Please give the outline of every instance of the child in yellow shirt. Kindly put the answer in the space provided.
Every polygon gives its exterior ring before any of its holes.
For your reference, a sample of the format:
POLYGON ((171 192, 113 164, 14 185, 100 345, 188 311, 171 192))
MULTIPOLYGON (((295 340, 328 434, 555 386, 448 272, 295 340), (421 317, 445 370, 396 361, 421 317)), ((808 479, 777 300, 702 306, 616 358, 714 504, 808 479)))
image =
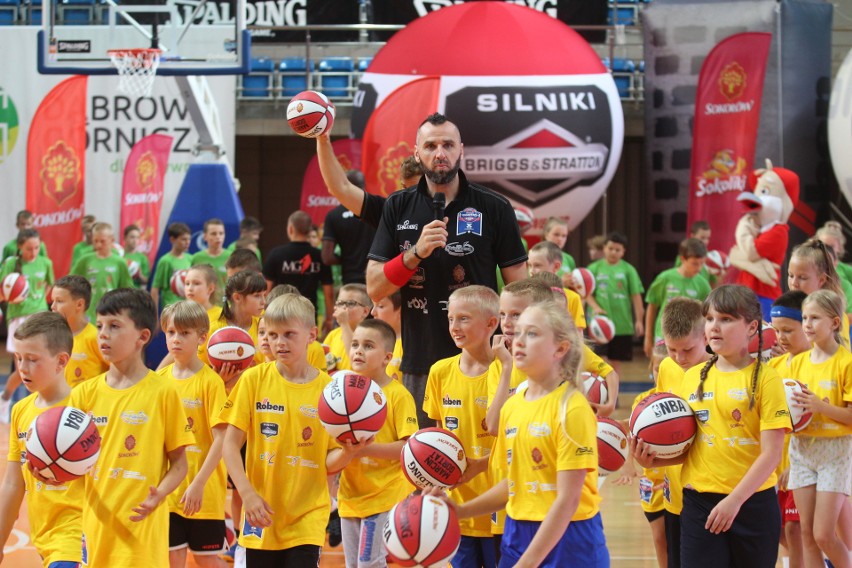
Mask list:
POLYGON ((338 324, 338 327, 329 332, 323 341, 329 348, 327 367, 329 373, 340 370, 349 370, 351 366, 348 355, 348 351, 352 338, 352 334, 356 326, 366 319, 373 307, 364 284, 353 283, 342 286, 339 291, 337 300, 334 305, 334 317, 338 324))
POLYGON ((53 302, 50 308, 64 317, 74 334, 73 347, 70 360, 65 368, 65 376, 69 386, 73 387, 106 371, 110 366, 104 359, 98 347, 97 331, 94 325, 87 320, 86 315, 91 299, 91 285, 85 277, 77 275, 69 275, 57 280, 52 292, 53 302))

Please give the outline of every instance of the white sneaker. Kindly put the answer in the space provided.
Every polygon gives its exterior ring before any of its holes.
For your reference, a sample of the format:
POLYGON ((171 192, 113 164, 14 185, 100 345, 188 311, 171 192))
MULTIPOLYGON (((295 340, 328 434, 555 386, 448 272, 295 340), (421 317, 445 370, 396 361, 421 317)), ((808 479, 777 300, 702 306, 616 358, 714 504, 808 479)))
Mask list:
POLYGON ((10 424, 10 417, 11 397, 5 400, 0 397, 0 424, 10 424))

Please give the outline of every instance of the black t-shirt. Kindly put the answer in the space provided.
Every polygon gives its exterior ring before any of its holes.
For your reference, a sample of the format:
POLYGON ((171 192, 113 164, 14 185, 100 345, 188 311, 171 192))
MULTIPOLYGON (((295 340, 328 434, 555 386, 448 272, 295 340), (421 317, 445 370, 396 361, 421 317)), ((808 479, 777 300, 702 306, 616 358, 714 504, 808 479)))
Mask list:
POLYGON ((274 248, 266 255, 263 267, 263 274, 266 279, 272 281, 274 286, 280 284, 291 284, 298 288, 301 294, 316 304, 317 292, 320 284, 333 284, 331 269, 321 261, 321 251, 306 242, 292 242, 274 248))
MULTIPOLYGON (((459 172, 460 183, 458 195, 446 208, 445 215, 448 219, 448 245, 423 261, 407 284, 401 288, 402 302, 403 373, 426 374, 434 362, 459 353, 448 332, 447 301, 453 290, 473 284, 484 285, 496 290, 496 267, 505 268, 527 260, 513 208, 505 198, 482 186, 467 182, 463 173, 459 172)), ((396 192, 387 199, 369 258, 381 262, 387 262, 416 243, 424 226, 435 219, 425 177, 417 186, 396 192)))
POLYGON ((340 246, 341 253, 340 258, 342 270, 342 280, 343 284, 354 283, 366 283, 365 272, 368 261, 367 257, 375 234, 375 228, 360 220, 341 204, 328 212, 324 223, 323 240, 331 240, 340 246))
POLYGON ((381 219, 383 208, 387 198, 379 195, 369 193, 365 191, 364 196, 361 213, 358 217, 364 223, 372 227, 374 230, 377 229, 381 219))

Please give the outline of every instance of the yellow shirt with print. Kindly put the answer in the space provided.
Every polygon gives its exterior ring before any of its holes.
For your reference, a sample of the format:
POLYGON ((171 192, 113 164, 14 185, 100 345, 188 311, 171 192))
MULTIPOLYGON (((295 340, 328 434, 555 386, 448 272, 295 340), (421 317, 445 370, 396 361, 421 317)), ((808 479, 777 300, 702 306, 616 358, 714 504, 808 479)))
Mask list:
POLYGON ((392 358, 386 369, 386 374, 396 380, 402 380, 402 373, 400 366, 402 361, 403 353, 402 342, 400 337, 397 337, 394 348, 392 358))
MULTIPOLYGON (((810 358, 811 354, 810 350, 794 357, 791 367, 792 376, 804 384, 821 399, 834 406, 845 407, 847 403, 852 404, 852 354, 845 347, 840 346, 834 355, 822 363, 813 363, 810 358)), ((831 419, 820 413, 814 413, 810 423, 804 430, 796 433, 796 435, 819 437, 837 437, 852 434, 852 426, 848 426, 831 419)))
MULTIPOLYGON (((681 514, 683 503, 682 499, 683 489, 681 477, 682 464, 663 467, 663 502, 664 508, 667 512, 677 515, 681 514)), ((661 363, 658 371, 656 392, 664 392, 673 393, 679 390, 686 372, 672 359, 666 356, 661 363)))
POLYGON ((104 373, 108 370, 109 365, 103 358, 98 346, 97 331, 96 327, 88 322, 85 327, 74 336, 71 356, 64 370, 66 381, 69 386, 73 387, 87 380, 104 373))
MULTIPOLYGON (((651 513, 659 512, 664 509, 664 489, 654 489, 654 487, 664 484, 665 476, 665 468, 643 468, 641 477, 639 481, 640 501, 640 505, 644 512, 651 513)), ((656 388, 651 388, 636 396, 631 408, 631 412, 635 409, 638 404, 645 398, 656 392, 656 388)))
MULTIPOLYGON (((756 363, 752 363, 746 368, 731 372, 721 372, 715 364, 709 369, 704 385, 703 401, 696 396, 703 365, 691 368, 685 374, 680 388, 673 392, 686 400, 696 415, 697 431, 696 438, 686 457, 681 474, 682 486, 696 491, 730 494, 760 454, 760 437, 763 430, 790 430, 791 424, 783 384, 776 370, 768 365, 761 365, 756 388, 754 408, 749 409, 749 395, 751 391, 753 369, 756 363)), ((776 484, 777 479, 774 471, 756 491, 768 489, 776 484)))
POLYGON ((330 372, 351 369, 351 363, 348 356, 348 346, 344 345, 341 328, 337 327, 327 334, 324 340, 325 345, 329 347, 329 356, 327 360, 327 365, 330 372))
POLYGON ((564 288, 564 292, 567 300, 567 308, 574 321, 577 328, 582 330, 586 328, 587 324, 584 313, 582 297, 571 289, 564 288))
POLYGON ((529 401, 521 394, 509 398, 501 411, 499 435, 494 450, 494 459, 502 474, 508 481, 509 493, 507 513, 513 520, 542 521, 555 501, 557 471, 587 470, 578 506, 572 517, 571 521, 588 520, 599 512, 600 497, 598 490, 597 420, 591 407, 582 392, 575 389, 568 396, 567 404, 563 405, 563 398, 569 385, 564 383, 552 392, 534 401, 529 401))
POLYGON ((317 377, 305 384, 294 383, 282 376, 274 361, 247 369, 231 392, 220 414, 220 419, 246 433, 246 474, 252 486, 274 511, 272 526, 264 528, 249 526, 243 517, 237 526, 241 527, 240 544, 247 548, 266 550, 281 550, 302 545, 323 546, 330 509, 330 499, 326 482, 326 460, 328 452, 340 446, 324 429, 318 417, 317 405, 323 390, 332 378, 321 370, 317 377))
POLYGON ((68 404, 90 414, 97 425, 102 439, 99 459, 94 469, 85 478, 85 501, 83 509, 83 533, 86 545, 84 555, 89 566, 124 566, 161 568, 168 565, 168 539, 169 511, 167 506, 160 506, 140 522, 131 522, 132 510, 148 497, 150 487, 158 485, 170 467, 167 453, 194 443, 179 395, 172 383, 151 371, 135 385, 125 389, 115 389, 107 384, 104 374, 73 388, 68 404))
MULTIPOLYGON (((487 384, 489 374, 496 372, 496 367, 493 363, 485 373, 475 377, 470 377, 463 374, 460 368, 461 354, 441 360, 432 365, 428 376, 423 405, 423 409, 430 419, 442 422, 444 428, 456 435, 462 443, 468 458, 483 458, 490 455, 495 438, 487 432, 485 420, 487 409, 487 384)), ((451 490, 450 495, 456 502, 465 503, 482 494, 490 488, 490 477, 486 475, 478 475, 468 482, 451 490)), ((460 520, 461 534, 465 536, 480 537, 491 537, 491 521, 488 515, 476 517, 460 520)))
MULTIPOLYGON (((399 459, 388 460, 369 457, 360 457, 346 466, 341 473, 338 497, 339 503, 339 513, 342 518, 364 518, 380 513, 388 511, 412 492, 414 488, 405 477, 401 469, 399 459)), ((418 430, 416 407, 413 397, 400 381, 391 380, 389 384, 382 388, 387 401, 387 418, 381 430, 376 434, 375 443, 389 443, 408 438, 418 430)))
MULTIPOLYGON (((250 328, 246 330, 250 336, 256 348, 254 359, 254 365, 259 365, 266 362, 265 356, 261 352, 259 348, 258 331, 258 324, 259 318, 253 316, 250 328)), ((233 326, 223 317, 211 317, 208 338, 216 331, 227 326, 233 326)), ((211 365, 207 353, 207 346, 206 343, 198 347, 198 357, 207 365, 211 365)), ((208 311, 208 315, 215 314, 215 307, 208 311)), ((220 315, 222 308, 218 308, 220 315)))
MULTIPOLYGON (((35 403, 38 393, 33 393, 15 404, 12 409, 9 433, 9 444, 8 461, 20 464, 25 486, 30 538, 46 567, 55 562, 81 562, 82 511, 84 490, 84 484, 78 481, 56 486, 48 486, 36 480, 27 468, 26 461, 26 435, 34 419, 49 408, 38 408, 35 403)), ((53 406, 68 406, 67 398, 53 406)))
MULTIPOLYGON (((772 358, 766 362, 767 365, 773 367, 783 379, 789 378, 793 377, 791 365, 794 356, 787 353, 772 358)), ((782 473, 790 467, 789 456, 789 445, 792 432, 787 432, 785 435, 781 460, 775 471, 776 476, 780 477, 782 473)))
MULTIPOLYGON (((197 476, 210 451, 213 441, 212 428, 221 423, 218 416, 226 400, 224 384, 218 374, 209 367, 203 366, 199 372, 186 379, 178 379, 173 376, 174 364, 159 370, 158 374, 172 381, 180 397, 188 423, 195 438, 195 443, 187 447, 186 452, 188 471, 178 488, 168 496, 169 511, 185 517, 180 500, 191 483, 197 476)), ((201 509, 188 519, 224 520, 224 509, 227 487, 227 476, 224 462, 220 459, 219 463, 204 486, 201 509)))

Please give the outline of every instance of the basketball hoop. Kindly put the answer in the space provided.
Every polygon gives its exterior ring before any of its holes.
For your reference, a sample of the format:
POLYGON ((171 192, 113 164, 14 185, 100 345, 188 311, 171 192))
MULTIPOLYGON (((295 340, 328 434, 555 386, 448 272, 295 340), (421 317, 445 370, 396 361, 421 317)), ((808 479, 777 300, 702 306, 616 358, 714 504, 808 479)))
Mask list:
POLYGON ((111 61, 118 71, 119 77, 118 90, 128 95, 138 97, 150 96, 160 59, 161 49, 143 48, 141 49, 117 49, 108 51, 111 61))

